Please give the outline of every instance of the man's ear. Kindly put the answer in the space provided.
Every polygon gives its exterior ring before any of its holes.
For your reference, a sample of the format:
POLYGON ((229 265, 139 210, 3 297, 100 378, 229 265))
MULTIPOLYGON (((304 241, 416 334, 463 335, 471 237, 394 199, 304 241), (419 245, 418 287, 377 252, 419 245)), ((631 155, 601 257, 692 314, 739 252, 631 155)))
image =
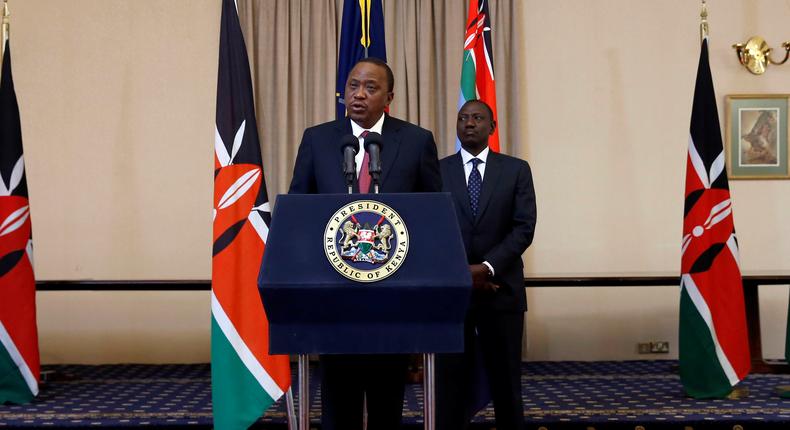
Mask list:
POLYGON ((492 120, 491 123, 491 129, 489 133, 489 135, 492 135, 496 129, 496 121, 492 120))

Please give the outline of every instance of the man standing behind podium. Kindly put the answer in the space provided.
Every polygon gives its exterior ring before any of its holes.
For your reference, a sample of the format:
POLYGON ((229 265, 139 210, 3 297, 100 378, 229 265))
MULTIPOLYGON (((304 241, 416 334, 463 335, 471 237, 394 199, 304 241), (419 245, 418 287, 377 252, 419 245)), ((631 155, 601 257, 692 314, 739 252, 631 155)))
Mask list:
POLYGON ((520 380, 521 351, 526 299, 521 256, 532 242, 536 220, 536 201, 530 167, 525 161, 488 150, 488 140, 496 126, 491 109, 481 100, 470 100, 463 105, 457 116, 457 134, 462 146, 458 153, 442 159, 440 164, 444 190, 452 194, 473 281, 472 298, 465 324, 465 350, 463 354, 439 354, 436 359, 437 383, 437 430, 465 430, 476 411, 474 403, 476 360, 481 357, 494 405, 497 430, 524 429, 524 422, 520 380))
MULTIPOLYGON (((436 146, 431 132, 409 123, 390 116, 384 112, 393 98, 394 77, 391 70, 385 62, 375 58, 366 58, 358 62, 350 72, 346 84, 344 98, 348 117, 305 129, 298 152, 289 193, 347 193, 346 177, 343 170, 342 137, 351 134, 358 138, 360 145, 356 158, 357 174, 363 176, 368 173, 362 164, 364 157, 364 132, 376 132, 382 134, 380 192, 390 193, 431 192, 441 191, 441 181, 436 146)), ((401 421, 404 386, 408 362, 408 355, 321 355, 322 397, 322 430, 362 430, 363 400, 367 406, 367 428, 371 430, 399 429, 401 421)), ((353 183, 354 192, 373 192, 373 187, 360 190, 360 184, 371 184, 367 178, 357 178, 353 183)))

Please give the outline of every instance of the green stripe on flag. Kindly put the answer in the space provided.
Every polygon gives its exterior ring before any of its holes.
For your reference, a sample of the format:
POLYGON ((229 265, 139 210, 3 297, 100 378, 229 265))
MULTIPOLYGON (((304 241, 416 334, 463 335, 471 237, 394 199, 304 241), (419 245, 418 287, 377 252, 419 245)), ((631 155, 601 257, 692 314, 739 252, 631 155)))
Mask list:
POLYGON ((19 404, 30 402, 34 396, 25 381, 19 369, 12 359, 7 350, 0 343, 0 404, 7 402, 19 404))
POLYGON ((680 309, 679 356, 681 381, 688 395, 695 398, 723 398, 731 392, 732 388, 719 361, 713 339, 709 328, 697 309, 687 291, 684 287, 681 292, 680 309))
POLYGON ((211 352, 212 396, 214 415, 214 428, 220 430, 227 430, 246 429, 258 419, 274 401, 265 391, 238 356, 212 315, 211 352))
POLYGON ((476 73, 475 64, 473 58, 474 53, 470 50, 464 51, 460 87, 461 92, 465 101, 477 99, 476 92, 476 73))

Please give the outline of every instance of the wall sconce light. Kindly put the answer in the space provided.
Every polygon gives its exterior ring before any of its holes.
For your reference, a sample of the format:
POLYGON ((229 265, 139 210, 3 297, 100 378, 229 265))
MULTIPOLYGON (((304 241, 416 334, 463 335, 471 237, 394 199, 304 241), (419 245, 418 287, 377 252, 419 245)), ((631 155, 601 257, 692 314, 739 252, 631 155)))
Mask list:
POLYGON ((740 63, 750 72, 757 75, 763 74, 769 64, 781 65, 785 63, 790 55, 790 42, 785 42, 781 45, 785 50, 785 56, 783 60, 779 62, 773 60, 770 56, 772 50, 765 41, 764 39, 758 36, 753 36, 747 41, 745 45, 739 43, 733 45, 740 63))

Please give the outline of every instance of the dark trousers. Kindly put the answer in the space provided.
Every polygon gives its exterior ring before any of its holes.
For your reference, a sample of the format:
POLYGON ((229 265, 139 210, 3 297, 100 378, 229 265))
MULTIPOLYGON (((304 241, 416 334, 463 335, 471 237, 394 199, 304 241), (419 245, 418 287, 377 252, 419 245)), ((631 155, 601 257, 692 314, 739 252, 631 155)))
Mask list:
POLYGON ((322 430, 361 430, 363 422, 363 398, 367 403, 367 430, 396 430, 400 428, 402 413, 404 389, 408 363, 408 355, 320 355, 322 398, 322 430))
POLYGON ((521 354, 524 318, 524 312, 503 313, 481 313, 472 311, 467 317, 465 327, 465 352, 457 354, 436 354, 436 430, 460 430, 468 428, 471 419, 477 411, 476 406, 481 395, 477 392, 480 388, 478 375, 483 372, 488 383, 490 397, 494 405, 496 426, 497 430, 524 430, 523 401, 521 394, 521 354))

